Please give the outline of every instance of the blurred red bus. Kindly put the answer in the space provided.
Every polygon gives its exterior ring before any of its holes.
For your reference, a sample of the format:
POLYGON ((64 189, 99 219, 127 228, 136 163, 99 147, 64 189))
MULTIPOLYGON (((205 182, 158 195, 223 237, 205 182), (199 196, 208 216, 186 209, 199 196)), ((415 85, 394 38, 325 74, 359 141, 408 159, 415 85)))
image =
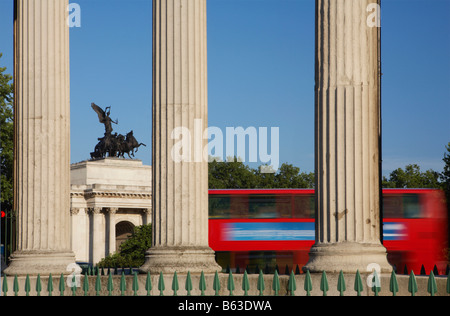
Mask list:
MULTIPOLYGON (((232 190, 209 190, 209 245, 216 253, 217 262, 224 268, 229 267, 252 268, 296 267, 300 268, 307 263, 309 250, 315 241, 315 206, 314 189, 266 189, 258 190, 234 189, 232 190)), ((413 270, 417 275, 423 266, 428 274, 436 265, 440 274, 445 273, 447 262, 446 256, 448 235, 447 222, 447 211, 445 197, 441 190, 429 189, 383 189, 383 244, 387 248, 389 261, 399 273, 413 270)))

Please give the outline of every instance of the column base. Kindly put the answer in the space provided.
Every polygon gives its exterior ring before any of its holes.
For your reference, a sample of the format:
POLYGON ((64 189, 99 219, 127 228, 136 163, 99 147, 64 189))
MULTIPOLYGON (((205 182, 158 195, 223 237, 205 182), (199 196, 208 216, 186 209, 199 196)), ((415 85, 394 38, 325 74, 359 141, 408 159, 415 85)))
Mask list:
POLYGON ((35 250, 33 251, 17 251, 12 254, 10 265, 3 271, 7 275, 14 275, 23 276, 28 275, 30 276, 39 274, 42 276, 47 276, 51 273, 53 275, 58 275, 62 274, 67 275, 74 272, 75 254, 70 251, 43 251, 35 250))
POLYGON ((391 273, 392 267, 388 262, 386 249, 382 244, 343 242, 337 243, 322 243, 313 245, 309 253, 309 261, 303 268, 304 272, 308 270, 312 273, 322 273, 323 271, 333 273, 339 273, 341 270, 345 273, 354 273, 358 270, 362 273, 375 269, 379 272, 384 273, 391 273))
POLYGON ((222 270, 221 266, 216 263, 214 251, 208 247, 159 247, 151 248, 147 251, 144 265, 140 267, 140 271, 144 273, 158 274, 161 272, 164 274, 172 274, 176 271, 178 273, 201 273, 202 271, 206 274, 211 274, 222 270))

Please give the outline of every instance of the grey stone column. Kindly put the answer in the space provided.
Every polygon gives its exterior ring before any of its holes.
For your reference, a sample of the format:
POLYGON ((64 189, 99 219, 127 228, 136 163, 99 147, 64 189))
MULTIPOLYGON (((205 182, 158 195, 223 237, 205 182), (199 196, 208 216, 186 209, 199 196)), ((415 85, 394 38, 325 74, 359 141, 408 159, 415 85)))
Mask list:
POLYGON ((207 63, 206 0, 153 0, 153 154, 152 216, 153 234, 152 247, 147 251, 145 264, 141 267, 142 271, 173 273, 199 272, 212 273, 221 269, 215 261, 214 254, 208 244, 208 166, 202 150, 207 144, 207 140, 202 138, 202 133, 207 127, 207 63), (181 158, 177 155, 181 153, 175 145, 180 142, 181 137, 187 146, 182 148, 181 158), (177 133, 184 132, 183 136, 177 133))
POLYGON ((106 246, 105 244, 106 242, 105 234, 106 230, 103 211, 103 207, 93 207, 89 208, 90 218, 89 232, 90 236, 90 245, 89 249, 90 257, 89 263, 96 264, 103 258, 107 255, 106 246))
POLYGON ((112 254, 116 252, 116 232, 115 223, 116 219, 115 219, 117 211, 120 209, 118 208, 109 208, 107 209, 108 215, 108 228, 109 232, 108 239, 109 248, 108 250, 108 254, 112 254))
POLYGON ((378 1, 368 0, 316 0, 316 93, 315 116, 316 192, 316 242, 310 252, 310 262, 304 267, 312 272, 330 271, 335 272, 343 271, 354 273, 358 268, 362 273, 371 264, 377 264, 382 272, 392 271, 386 259, 386 250, 380 242, 380 142, 381 138, 380 117, 380 73, 379 28, 367 25, 368 5, 378 1))
POLYGON ((11 258, 11 263, 5 272, 10 275, 56 274, 72 272, 65 270, 68 264, 75 262, 75 257, 70 245, 70 99, 69 50, 69 29, 66 23, 68 0, 15 0, 14 38, 15 64, 15 162, 14 166, 15 182, 15 195, 14 202, 17 213, 17 247, 11 258))

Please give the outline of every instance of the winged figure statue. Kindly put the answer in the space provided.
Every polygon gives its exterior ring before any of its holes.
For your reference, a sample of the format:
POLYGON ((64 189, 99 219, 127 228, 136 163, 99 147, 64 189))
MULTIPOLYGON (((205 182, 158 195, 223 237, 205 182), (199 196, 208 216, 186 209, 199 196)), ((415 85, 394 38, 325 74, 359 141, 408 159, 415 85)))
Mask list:
POLYGON ((104 110, 94 103, 92 103, 91 106, 96 113, 97 113, 99 120, 100 123, 104 124, 105 128, 105 136, 110 136, 113 130, 112 125, 112 123, 117 124, 118 124, 118 120, 114 121, 110 118, 110 108, 112 107, 106 107, 105 110, 104 110))

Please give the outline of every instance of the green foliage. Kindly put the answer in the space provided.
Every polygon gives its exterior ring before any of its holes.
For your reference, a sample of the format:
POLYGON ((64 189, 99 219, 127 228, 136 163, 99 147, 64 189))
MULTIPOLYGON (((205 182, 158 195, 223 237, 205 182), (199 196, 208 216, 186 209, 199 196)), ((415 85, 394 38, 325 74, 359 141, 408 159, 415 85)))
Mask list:
POLYGON ((290 164, 284 163, 280 166, 279 170, 275 173, 265 173, 260 170, 267 170, 268 166, 262 166, 258 169, 251 168, 235 157, 234 159, 230 159, 226 162, 220 162, 215 160, 209 163, 209 189, 252 189, 261 188, 265 189, 274 188, 314 188, 314 173, 310 173, 300 172, 300 168, 294 166, 290 164))
POLYGON ((390 173, 390 178, 383 177, 383 187, 386 188, 440 188, 441 186, 439 181, 440 175, 439 173, 430 169, 424 172, 422 172, 417 164, 411 164, 406 166, 404 170, 401 168, 397 169, 390 173))
POLYGON ((101 260, 98 264, 99 267, 138 267, 144 264, 145 258, 145 252, 151 247, 152 235, 152 229, 151 224, 135 227, 133 234, 125 242, 121 244, 119 252, 112 254, 101 260))
MULTIPOLYGON (((2 210, 11 210, 13 202, 13 157, 14 135, 13 112, 13 91, 14 93, 13 84, 9 82, 12 80, 12 76, 4 73, 7 69, 4 67, 0 67, 0 160, 1 196, 2 210)), ((3 56, 0 52, 0 58, 3 56)))
POLYGON ((440 174, 440 178, 444 192, 445 190, 447 194, 447 198, 449 201, 450 195, 450 141, 446 147, 447 152, 444 155, 443 161, 445 162, 444 168, 442 173, 440 174))

